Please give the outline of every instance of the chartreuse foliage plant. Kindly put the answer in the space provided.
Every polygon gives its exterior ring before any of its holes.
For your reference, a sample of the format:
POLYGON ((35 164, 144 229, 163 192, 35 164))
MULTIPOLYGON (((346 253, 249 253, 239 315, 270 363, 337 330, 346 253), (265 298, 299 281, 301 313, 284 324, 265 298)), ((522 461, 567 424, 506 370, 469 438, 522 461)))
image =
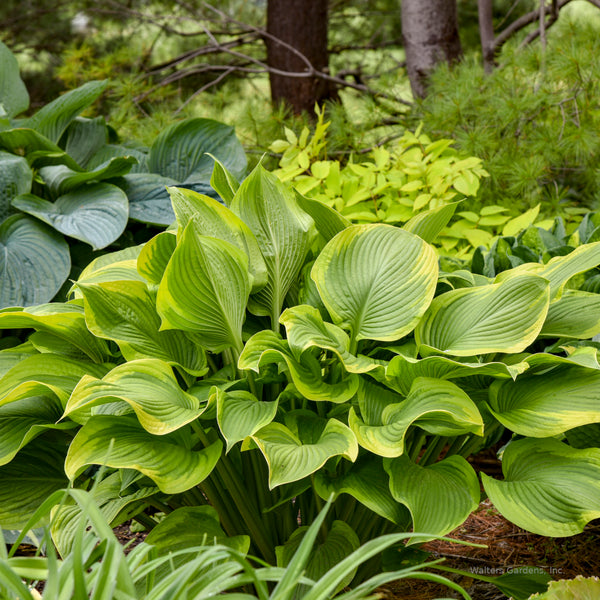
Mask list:
MULTIPOLYGON (((7 553, 0 529, 0 594, 4 600, 68 600, 78 598, 96 598, 100 600, 167 600, 208 599, 225 593, 234 600, 287 600, 295 599, 325 600, 331 597, 357 565, 412 534, 390 534, 367 542, 317 580, 304 576, 304 570, 328 507, 321 511, 294 552, 286 569, 262 565, 231 545, 222 545, 208 530, 197 546, 174 548, 165 553, 160 536, 152 535, 127 555, 88 491, 70 489, 53 493, 39 509, 34 517, 50 512, 54 504, 70 500, 81 512, 82 518, 73 532, 72 548, 59 559, 48 535, 46 556, 24 557, 14 556, 19 539, 7 553), (42 594, 26 584, 43 582, 42 594)), ((440 560, 407 567, 373 577, 354 589, 338 596, 345 600, 358 600, 370 598, 377 587, 391 581, 409 577, 444 583, 469 600, 469 595, 457 584, 437 574, 423 571, 439 564, 440 560)), ((218 529, 218 521, 213 509, 204 506, 205 521, 218 529)))
MULTIPOLYGON (((81 275, 68 302, 0 311, 0 328, 33 328, 29 341, 0 351, 0 525, 18 530, 49 494, 71 482, 75 487, 90 486, 96 464, 108 467, 108 475, 93 491, 106 518, 115 524, 134 514, 166 545, 196 545, 205 533, 241 548, 249 535, 250 552, 285 567, 325 501, 332 497, 332 507, 319 528, 319 540, 306 566, 306 575, 315 580, 364 542, 382 533, 413 530, 437 537, 453 530, 480 504, 480 479, 466 457, 515 433, 504 453, 504 480, 482 476, 486 492, 502 513, 525 529, 545 535, 572 535, 600 513, 599 365, 596 345, 589 340, 600 331, 597 293, 577 294, 572 285, 600 264, 600 242, 582 244, 565 256, 519 265, 493 278, 465 271, 441 272, 431 242, 447 223, 448 213, 433 211, 411 225, 412 231, 387 224, 352 224, 328 205, 293 191, 259 165, 241 184, 218 162, 211 183, 227 205, 187 189, 169 189, 178 226, 159 234, 144 245, 98 258, 81 275), (140 512, 150 505, 165 518, 140 512), (220 521, 206 515, 209 505, 220 521), (578 309, 570 310, 574 292, 578 309)), ((52 526, 58 548, 66 548, 81 512, 65 502, 52 526)), ((359 581, 369 571, 367 566, 355 575, 359 581)))
POLYGON ((66 238, 88 244, 94 250, 101 250, 113 243, 124 233, 130 219, 153 225, 166 226, 173 222, 174 216, 165 186, 176 184, 214 194, 209 185, 214 161, 208 153, 218 157, 238 178, 246 172, 246 160, 244 152, 231 127, 209 119, 190 119, 173 125, 160 133, 150 148, 120 145, 102 117, 84 118, 79 115, 97 100, 106 88, 107 81, 93 81, 65 94, 42 108, 29 118, 15 118, 29 106, 29 95, 20 77, 16 60, 7 47, 0 43, 0 210, 0 306, 29 306, 51 301, 71 272, 71 255, 66 238))

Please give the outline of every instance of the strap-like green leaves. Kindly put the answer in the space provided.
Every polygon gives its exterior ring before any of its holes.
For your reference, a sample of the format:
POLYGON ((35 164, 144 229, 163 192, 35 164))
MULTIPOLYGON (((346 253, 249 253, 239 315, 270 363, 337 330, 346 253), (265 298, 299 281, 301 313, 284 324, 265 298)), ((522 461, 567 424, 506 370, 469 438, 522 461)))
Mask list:
POLYGON ((91 407, 120 400, 130 405, 135 412, 141 425, 149 432, 155 435, 163 435, 176 430, 195 419, 203 412, 204 407, 200 408, 199 400, 181 389, 170 367, 160 360, 154 359, 141 359, 117 366, 101 380, 90 377, 84 377, 73 391, 65 409, 65 416, 70 416, 76 420, 89 415, 91 407))
POLYGON ((240 249, 226 241, 201 235, 193 219, 186 228, 166 269, 158 291, 157 308, 163 322, 162 329, 181 329, 201 334, 203 346, 215 353, 233 347, 239 352, 242 348, 242 327, 245 317, 246 306, 250 292, 247 255, 240 249))
POLYGON ((468 356, 478 354, 496 352, 516 353, 522 351, 535 340, 545 320, 549 302, 548 281, 534 275, 521 275, 498 284, 453 290, 435 298, 415 332, 415 338, 418 344, 427 345, 454 356, 468 356))
POLYGON ((489 406, 495 417, 505 426, 513 431, 522 435, 538 438, 550 437, 564 432, 575 427, 600 421, 600 371, 572 366, 562 366, 540 375, 522 376, 514 382, 495 382, 489 389, 489 406))
POLYGON ((395 499, 407 506, 412 515, 414 531, 431 533, 435 535, 444 535, 460 525, 479 504, 480 496, 479 482, 474 470, 464 458, 457 456, 450 457, 426 467, 422 467, 413 463, 406 455, 386 462, 386 468, 390 475, 390 490, 395 499))
POLYGON ((190 451, 176 433, 164 436, 154 436, 143 429, 134 419, 123 416, 95 416, 84 425, 75 437, 70 445, 65 464, 65 472, 71 481, 87 466, 93 464, 105 465, 116 468, 128 468, 137 470, 151 478, 164 493, 173 494, 185 491, 203 481, 211 472, 221 455, 222 443, 217 441, 202 451, 190 451))
POLYGON ((161 321, 156 309, 154 297, 143 282, 135 281, 113 281, 104 283, 90 284, 79 284, 78 289, 83 293, 87 325, 92 332, 99 337, 118 342, 125 357, 129 360, 146 357, 155 357, 181 367, 191 373, 200 376, 207 372, 206 357, 203 349, 189 339, 185 332, 175 330, 159 331, 161 321))
POLYGON ((436 255, 433 249, 418 237, 395 227, 383 225, 356 225, 345 229, 334 237, 323 250, 315 262, 311 275, 316 283, 323 302, 336 324, 350 331, 352 339, 396 340, 412 331, 429 305, 435 291, 438 271, 436 255))
MULTIPOLYGON (((352 461, 356 460, 358 453, 358 446, 351 430, 337 419, 330 419, 314 443, 303 444, 298 437, 287 427, 278 423, 271 423, 257 432, 252 438, 257 444, 264 455, 269 467, 269 485, 271 489, 277 486, 299 480, 318 470, 331 457, 341 455, 352 461)), ((303 433, 307 435, 309 427, 308 423, 304 423, 303 433)))
POLYGON ((600 517, 600 450, 596 448, 581 450, 575 449, 553 439, 525 439, 510 443, 503 454, 502 467, 505 478, 502 482, 481 474, 485 489, 496 508, 507 518, 520 527, 540 535, 560 537, 578 534, 590 520, 600 517))

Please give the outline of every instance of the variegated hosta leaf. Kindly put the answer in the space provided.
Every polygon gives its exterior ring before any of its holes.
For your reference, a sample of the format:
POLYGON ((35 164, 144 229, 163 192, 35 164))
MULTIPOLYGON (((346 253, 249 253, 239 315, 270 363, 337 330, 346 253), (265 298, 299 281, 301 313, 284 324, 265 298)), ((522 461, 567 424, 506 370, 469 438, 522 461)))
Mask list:
POLYGON ((501 273, 496 277, 495 282, 499 282, 507 280, 525 273, 532 273, 544 278, 550 282, 550 299, 552 300, 561 296, 564 286, 571 277, 600 265, 600 241, 580 246, 567 255, 554 257, 547 264, 527 263, 501 273))
POLYGON ((331 239, 338 233, 351 225, 351 221, 323 202, 306 197, 296 191, 295 197, 300 208, 310 215, 314 219, 315 225, 319 233, 327 243, 331 239))
POLYGON ((160 331, 161 321, 156 309, 155 297, 143 282, 135 281, 114 281, 94 284, 82 284, 78 286, 83 294, 86 320, 90 331, 99 337, 118 342, 125 359, 130 360, 145 357, 155 357, 181 367, 194 375, 200 376, 208 372, 205 351, 190 339, 185 332, 176 330, 160 331))
POLYGON ((104 376, 109 369, 107 365, 81 361, 59 355, 45 354, 35 354, 16 364, 0 381, 0 400, 11 393, 18 386, 27 382, 36 382, 48 385, 69 394, 84 375, 89 375, 100 378, 104 376))
POLYGON ((177 240, 175 231, 165 231, 155 236, 145 244, 137 260, 137 271, 150 283, 155 284, 159 284, 163 276, 168 263, 176 247, 177 240))
POLYGON ((577 448, 600 448, 600 423, 594 423, 574 428, 564 433, 570 446, 577 448))
POLYGON ((523 358, 523 362, 529 365, 529 371, 537 371, 546 370, 550 367, 565 365, 578 366, 593 369, 600 369, 600 364, 598 361, 598 353, 595 347, 569 347, 568 342, 560 347, 567 352, 569 356, 560 356, 552 354, 539 352, 539 353, 532 354, 523 358))
POLYGON ((247 254, 226 241, 201 235, 195 222, 191 221, 186 228, 169 262, 158 290, 157 309, 162 319, 162 329, 182 329, 200 334, 204 346, 215 353, 233 347, 239 352, 243 347, 242 330, 250 289, 247 254))
POLYGON ((238 442, 243 440, 271 422, 276 416, 278 401, 268 402, 260 401, 251 393, 241 390, 227 392, 217 388, 215 392, 217 405, 217 419, 219 427, 227 445, 227 452, 238 442))
POLYGON ((536 339, 546 317, 549 302, 548 281, 534 275, 521 275, 498 284, 453 290, 436 297, 414 333, 418 345, 425 345, 455 356, 466 356, 496 352, 517 353, 522 351, 536 339))
POLYGON ((539 335, 546 337, 558 337, 582 339, 592 338, 600 332, 600 294, 593 293, 576 290, 566 290, 559 300, 550 304, 547 317, 539 335))
MULTIPOLYGON (((335 519, 324 541, 314 545, 304 570, 303 574, 313 581, 317 581, 342 561, 360 546, 359 538, 350 526, 342 521, 335 519)), ((309 527, 305 526, 297 528, 284 545, 276 548, 277 563, 278 567, 287 567, 295 555, 309 527)), ((336 594, 350 584, 356 573, 356 568, 349 571, 333 591, 332 596, 336 594)), ((305 586, 299 586, 299 597, 302 597, 305 586)))
POLYGON ((273 326, 278 322, 284 300, 291 286, 297 279, 314 238, 314 223, 312 218, 298 207, 293 193, 274 175, 268 172, 259 165, 242 183, 231 203, 231 209, 250 229, 254 233, 266 265, 268 276, 267 284, 257 293, 250 298, 249 309, 253 314, 270 316, 273 326))
POLYGON ((141 425, 150 433, 157 435, 167 434, 198 418, 205 408, 200 406, 199 400, 181 389, 170 367, 159 359, 142 359, 125 363, 116 367, 101 380, 90 377, 84 377, 73 391, 65 409, 65 415, 78 422, 85 422, 93 414, 92 407, 118 400, 126 402, 133 408, 141 425))
POLYGON ((222 199, 226 206, 230 205, 236 192, 239 187, 239 183, 235 176, 227 169, 219 159, 211 155, 214 161, 213 170, 210 181, 211 186, 222 199))
POLYGON ((27 308, 15 308, 0 310, 0 329, 17 328, 29 328, 53 334, 79 349, 93 361, 99 363, 106 361, 109 355, 107 344, 90 333, 86 324, 83 308, 75 304, 69 303, 50 303, 27 308))
POLYGON ((240 535, 231 537, 227 536, 220 525, 218 512, 211 506, 181 507, 168 514, 149 534, 144 542, 156 547, 161 555, 186 548, 204 545, 221 544, 231 547, 244 554, 248 552, 250 544, 250 538, 246 535, 240 535))
POLYGON ((272 331, 265 330, 254 335, 246 344, 239 358, 238 367, 243 370, 251 369, 259 373, 260 367, 268 364, 285 362, 293 383, 301 394, 308 399, 318 401, 328 401, 336 403, 343 403, 353 397, 357 390, 359 382, 357 375, 351 373, 339 381, 331 384, 325 381, 323 377, 321 362, 309 353, 304 353, 298 362, 289 348, 288 343, 272 331))
POLYGON ((324 470, 317 472, 314 479, 315 490, 323 500, 328 500, 332 493, 336 499, 340 494, 349 494, 365 506, 382 517, 396 524, 405 526, 409 524, 410 518, 404 506, 396 501, 390 493, 389 476, 385 471, 382 464, 383 459, 372 454, 365 454, 358 457, 357 461, 341 474, 331 476, 324 470))
POLYGON ((480 490, 476 473, 466 460, 459 456, 452 456, 424 468, 414 463, 406 455, 383 462, 390 476, 390 489, 394 498, 409 508, 413 521, 413 531, 428 533, 439 536, 445 535, 460 525, 479 504, 480 490))
POLYGON ((169 192, 180 230, 183 231, 191 219, 195 220, 198 232, 209 237, 219 238, 232 244, 247 254, 249 263, 249 271, 252 277, 252 291, 255 292, 262 288, 267 282, 267 269, 259 246, 256 238, 248 226, 240 218, 221 203, 209 197, 190 190, 180 188, 170 187, 169 192))
POLYGON ((0 528, 7 529, 20 529, 25 525, 32 514, 53 492, 65 487, 68 483, 64 470, 64 449, 56 447, 56 441, 44 436, 33 441, 21 450, 12 461, 0 468, 0 528))
POLYGON ((341 327, 350 331, 353 340, 370 339, 389 341, 398 339, 411 332, 429 305, 434 295, 438 275, 437 258, 433 249, 417 236, 392 226, 382 225, 355 225, 345 229, 334 237, 321 252, 314 265, 311 275, 317 286, 322 299, 334 322, 341 327))
POLYGON ((505 379, 514 379, 528 368, 526 361, 510 365, 500 362, 481 363, 471 362, 463 363, 443 356, 432 356, 421 359, 417 359, 402 355, 397 355, 391 359, 386 369, 384 382, 392 388, 405 395, 407 395, 414 380, 419 377, 430 377, 440 379, 451 379, 481 375, 485 375, 505 379))
MULTIPOLYGON (((424 377, 415 380, 406 399, 387 406, 381 411, 381 424, 366 425, 356 414, 353 407, 349 411, 349 426, 355 434, 360 445, 373 453, 386 457, 398 457, 404 453, 404 439, 409 427, 415 422, 423 429, 435 435, 453 436, 468 433, 483 435, 483 421, 476 406, 466 393, 452 382, 424 377)), ((363 405, 369 401, 371 395, 364 394, 361 399, 363 405)))
POLYGON ((299 361, 305 350, 315 347, 334 352, 338 357, 348 372, 355 373, 366 373, 385 366, 385 361, 375 360, 363 355, 356 356, 349 352, 350 340, 347 334, 340 328, 330 323, 324 322, 318 309, 308 305, 298 305, 285 310, 280 317, 280 322, 285 326, 289 347, 299 361))
POLYGON ((538 438, 552 437, 575 427, 591 423, 600 422, 600 371, 572 366, 562 366, 540 375, 522 376, 514 382, 496 382, 489 388, 489 406, 492 413, 504 426, 521 435, 538 438))
MULTIPOLYGON (((270 489, 283 484, 299 480, 313 473, 322 467, 328 459, 334 456, 343 456, 352 461, 356 460, 358 453, 358 446, 355 436, 349 428, 336 419, 330 419, 322 430, 318 438, 312 443, 303 444, 298 436, 293 433, 289 428, 279 423, 273 422, 256 432, 252 437, 265 457, 269 467, 269 485, 270 489)), ((302 432, 306 435, 310 434, 308 422, 303 424, 308 426, 302 432)))
POLYGON ((419 213, 410 219, 402 228, 417 235, 427 242, 431 244, 449 222, 454 214, 454 213, 459 202, 451 203, 419 213))
POLYGON ((600 517, 600 449, 595 448, 582 450, 572 448, 554 439, 523 439, 509 444, 503 454, 502 467, 505 479, 501 482, 482 473, 482 478, 485 489, 494 505, 505 517, 523 529, 540 535, 560 537, 581 533, 587 522, 600 517))
POLYGON ((205 449, 198 451, 188 450, 178 432, 163 436, 154 436, 142 428, 135 419, 124 416, 94 416, 82 427, 71 443, 65 463, 65 472, 71 481, 87 466, 93 464, 105 465, 110 467, 135 469, 152 479, 162 492, 169 494, 181 493, 197 485, 209 475, 221 456, 222 443, 218 440, 205 449))
POLYGON ((38 355, 39 353, 33 344, 29 340, 26 343, 10 348, 4 350, 0 350, 0 379, 17 364, 23 360, 33 355, 38 355))

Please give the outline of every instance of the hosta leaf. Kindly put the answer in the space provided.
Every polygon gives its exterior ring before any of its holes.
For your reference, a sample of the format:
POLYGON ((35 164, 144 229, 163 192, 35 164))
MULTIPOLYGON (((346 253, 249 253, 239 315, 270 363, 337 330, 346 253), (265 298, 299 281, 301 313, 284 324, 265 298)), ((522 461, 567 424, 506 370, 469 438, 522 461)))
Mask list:
POLYGON ((521 275, 498 284, 453 290, 435 298, 415 332, 415 338, 418 344, 430 346, 451 355, 462 356, 496 352, 516 353, 522 351, 536 339, 546 317, 549 302, 548 281, 534 275, 521 275))
POLYGON ((502 467, 505 479, 501 482, 482 473, 482 479, 485 489, 494 505, 506 518, 522 528, 540 535, 561 537, 579 534, 590 520, 600 517, 600 449, 575 449, 553 439, 523 439, 509 444, 503 454, 502 467))
POLYGON ((494 416, 505 426, 515 432, 529 437, 542 438, 557 435, 575 427, 591 423, 600 422, 600 407, 598 400, 600 393, 600 371, 572 366, 562 366, 540 375, 521 376, 514 382, 496 382, 489 388, 489 407, 494 416))
POLYGON ((58 197, 72 191, 86 183, 103 181, 109 179, 125 175, 137 161, 132 157, 116 157, 90 171, 76 171, 64 165, 59 165, 42 167, 39 172, 50 193, 54 197, 58 197))
POLYGON ((357 375, 350 374, 336 383, 331 384, 323 380, 321 363, 309 353, 304 354, 299 361, 295 359, 286 342, 269 329, 254 335, 247 343, 239 358, 238 367, 243 370, 252 369, 259 372, 261 366, 269 364, 285 362, 295 386, 302 395, 310 400, 343 403, 353 397, 357 390, 359 381, 357 375))
POLYGON ((229 206, 239 186, 239 182, 218 159, 213 156, 214 164, 213 170, 210 181, 211 186, 217 193, 225 204, 229 206))
POLYGON ((179 188, 169 188, 169 192, 180 229, 182 232, 193 217, 197 226, 198 232, 205 236, 218 238, 230 243, 246 253, 249 261, 249 268, 252 278, 253 293, 265 285, 267 281, 267 269, 256 238, 247 225, 236 215, 216 200, 193 191, 179 188))
POLYGON ((273 422, 256 432, 252 437, 262 452, 269 466, 269 485, 270 489, 283 484, 299 480, 313 473, 322 467, 328 459, 334 456, 343 456, 352 461, 356 460, 358 453, 358 446, 351 430, 337 419, 330 419, 325 426, 320 436, 314 443, 304 445, 292 431, 282 424, 273 422))
POLYGON ((456 207, 460 203, 456 202, 419 213, 410 219, 402 228, 422 238, 425 242, 432 243, 448 223, 454 214, 456 207))
POLYGON ((88 277, 99 270, 111 265, 125 261, 137 259, 143 247, 143 243, 142 245, 127 247, 121 250, 100 255, 88 264, 81 273, 80 279, 88 277))
POLYGON ((50 301, 57 293, 69 274, 71 264, 68 246, 62 236, 47 226, 24 215, 15 215, 5 220, 0 226, 0 307, 13 306, 29 306, 50 301))
POLYGON ((181 389, 170 367, 160 360, 154 359, 142 359, 125 363, 116 367, 100 380, 89 376, 83 378, 73 391, 66 406, 64 417, 69 416, 76 421, 89 416, 91 407, 117 400, 124 401, 132 407, 142 427, 154 435, 164 435, 176 430, 197 418, 203 412, 204 407, 200 408, 199 400, 181 389))
POLYGON ((36 112, 34 116, 26 120, 23 126, 37 131, 56 144, 65 130, 75 117, 94 102, 101 94, 107 86, 108 81, 92 81, 64 94, 46 105, 36 112))
POLYGON ((245 174, 247 163, 245 153, 232 128, 220 122, 209 119, 196 118, 186 120, 173 124, 158 135, 151 148, 148 160, 148 167, 150 171, 173 179, 181 183, 209 183, 213 170, 214 160, 209 154, 215 156, 235 177, 240 178, 245 174))
POLYGON ((347 228, 335 236, 327 245, 316 260, 311 276, 316 283, 322 299, 335 323, 345 329, 349 329, 354 340, 369 339, 394 341, 412 331, 429 305, 435 291, 438 271, 436 255, 433 249, 416 236, 393 226, 381 225, 357 225, 347 228))
POLYGON ((189 372, 198 376, 205 375, 207 368, 205 352, 187 336, 185 332, 176 330, 159 331, 161 320, 156 310, 155 299, 144 283, 137 281, 114 281, 94 284, 82 284, 78 286, 83 295, 86 320, 91 332, 98 337, 116 341, 127 360, 145 357, 153 357, 161 359, 171 364, 180 366, 189 372))
POLYGON ((34 345, 29 341, 23 344, 0 351, 0 378, 4 377, 5 374, 17 364, 30 356, 39 354, 34 345))
POLYGON ((181 507, 168 514, 149 534, 144 542, 157 547, 160 554, 165 554, 186 548, 204 545, 221 544, 231 547, 244 554, 248 552, 251 539, 245 535, 228 537, 221 527, 217 511, 211 506, 181 507))
POLYGON ((559 300, 550 304, 547 317, 539 335, 547 337, 560 337, 582 339, 590 338, 600 333, 600 294, 573 290, 566 290, 559 300))
POLYGON ((29 95, 25 85, 20 76, 18 63, 14 55, 4 43, 0 42, 0 105, 4 110, 8 117, 13 117, 26 110, 29 106, 29 95))
POLYGON ((174 179, 153 173, 130 173, 119 180, 119 185, 128 197, 129 203, 129 214, 131 219, 145 223, 163 226, 167 226, 175 221, 175 216, 167 189, 168 186, 176 185, 178 182, 174 179))
POLYGON ((314 222, 310 216, 299 208, 292 192, 272 174, 267 172, 259 165, 244 181, 236 193, 231 205, 231 210, 246 223, 255 236, 264 258, 268 275, 268 282, 261 290, 250 298, 249 308, 254 314, 270 316, 273 327, 277 323, 285 297, 292 285, 297 279, 312 242, 314 222))
POLYGON ((342 215, 322 202, 304 196, 296 191, 296 200, 301 209, 307 213, 313 218, 316 228, 326 242, 333 238, 337 233, 350 226, 351 222, 342 215))
POLYGON ((225 241, 200 235, 197 224, 193 221, 188 224, 166 269, 158 291, 157 309, 162 319, 162 329, 182 329, 200 334, 204 346, 215 353, 233 347, 239 352, 243 346, 242 339, 242 329, 250 288, 247 255, 238 248, 225 241))
POLYGON ((222 434, 227 444, 227 452, 238 442, 255 433, 274 419, 278 405, 277 401, 269 402, 259 401, 254 395, 242 390, 227 392, 217 389, 216 393, 217 409, 217 421, 222 434))
POLYGON ((562 365, 572 365, 584 367, 592 369, 600 369, 600 364, 598 361, 598 353, 596 348, 583 346, 574 348, 565 343, 560 348, 568 352, 568 356, 560 356, 541 352, 530 355, 523 358, 523 362, 529 365, 531 370, 539 370, 562 365))
POLYGON ((91 334, 86 325, 83 308, 74 304, 64 303, 49 303, 23 309, 15 308, 0 310, 0 329, 32 328, 38 331, 52 334, 74 346, 80 350, 96 363, 103 363, 109 356, 108 348, 105 342, 91 334))
POLYGON ((430 533, 434 535, 444 535, 459 526, 479 504, 480 496, 479 482, 473 469, 465 459, 459 456, 452 456, 426 467, 422 467, 414 463, 405 455, 384 463, 390 476, 390 489, 394 498, 409 508, 413 521, 413 531, 430 533))
POLYGON ((6 465, 0 467, 0 527, 6 529, 20 529, 25 525, 32 514, 52 493, 66 486, 68 482, 64 472, 64 453, 52 444, 52 441, 45 436, 32 442, 22 449, 14 459, 6 465))
POLYGON ((65 464, 65 472, 71 481, 89 464, 101 464, 116 468, 125 468, 134 469, 151 478, 162 492, 169 494, 181 493, 203 481, 210 473, 220 458, 222 443, 217 441, 202 451, 189 451, 181 441, 177 433, 163 436, 154 436, 143 429, 134 419, 123 416, 95 416, 84 425, 75 437, 70 445, 65 464))
POLYGON ((62 233, 90 244, 95 250, 103 248, 117 239, 124 230, 128 219, 128 207, 127 198, 121 190, 112 184, 98 183, 83 186, 58 198, 54 203, 49 202, 31 194, 21 195, 13 201, 13 206, 38 218, 62 233))
POLYGON ((137 262, 134 258, 113 263, 100 268, 88 271, 84 270, 77 281, 71 288, 69 293, 75 299, 79 299, 83 298, 80 286, 106 283, 108 284, 125 281, 133 281, 146 284, 144 277, 137 271, 137 262))
POLYGON ((144 246, 137 260, 137 271, 150 283, 155 284, 159 284, 163 276, 168 263, 176 247, 177 240, 175 231, 165 231, 151 238, 144 246))
POLYGON ((14 211, 11 206, 11 202, 16 196, 30 192, 33 179, 33 173, 25 158, 2 151, 0 151, 0 222, 4 220, 10 213, 14 211))
POLYGON ((370 454, 365 454, 360 456, 354 464, 342 474, 331 476, 324 470, 317 472, 314 481, 315 489, 322 499, 327 500, 332 493, 336 499, 340 494, 349 494, 373 512, 398 525, 407 526, 411 519, 404 506, 396 501, 391 495, 389 485, 389 475, 384 471, 381 458, 370 454))
POLYGON ((531 597, 531 600, 594 600, 600 596, 600 579, 597 577, 586 577, 579 575, 573 579, 567 580, 563 579, 556 581, 551 581, 548 587, 548 591, 531 597))
POLYGON ((564 433, 570 446, 577 448, 600 448, 600 423, 594 423, 574 428, 564 433))
MULTIPOLYGON (((65 152, 70 156, 82 167, 86 168, 90 160, 101 148, 107 144, 108 138, 108 127, 103 117, 90 118, 76 117, 69 126, 66 132, 65 152)), ((128 152, 124 152, 122 156, 126 156, 128 152)), ((116 157, 111 157, 106 160, 110 160, 116 157)), ((136 159, 133 164, 137 163, 136 159)))
MULTIPOLYGON (((313 546, 310 556, 304 570, 304 576, 315 581, 328 572, 361 545, 358 537, 351 527, 341 520, 334 520, 324 541, 313 546)), ((309 527, 305 526, 296 529, 287 542, 282 546, 276 548, 278 566, 287 567, 296 553, 309 527)), ((358 566, 354 569, 349 571, 336 587, 332 594, 334 595, 345 587, 350 584, 356 573, 358 566)), ((300 586, 298 593, 301 598, 304 586, 300 586)))
MULTIPOLYGON (((404 440, 407 430, 413 423, 417 423, 424 430, 436 435, 450 436, 468 433, 483 435, 483 421, 476 406, 463 390, 451 382, 424 377, 415 379, 407 398, 400 402, 386 406, 381 413, 381 425, 366 425, 356 414, 353 407, 349 411, 349 426, 355 434, 360 445, 373 453, 386 457, 396 457, 404 454, 404 440)), ((363 398, 363 402, 367 400, 368 396, 363 398)))

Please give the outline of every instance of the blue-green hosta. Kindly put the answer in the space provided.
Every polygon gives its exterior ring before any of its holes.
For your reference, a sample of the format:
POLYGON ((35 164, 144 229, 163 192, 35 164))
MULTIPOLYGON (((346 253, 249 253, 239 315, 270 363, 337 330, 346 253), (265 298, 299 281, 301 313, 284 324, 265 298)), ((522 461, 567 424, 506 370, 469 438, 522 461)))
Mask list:
POLYGON ((189 119, 173 125, 160 133, 150 148, 133 147, 114 143, 114 133, 101 117, 93 119, 78 116, 100 96, 107 86, 107 81, 90 82, 61 96, 27 119, 15 118, 29 106, 29 95, 20 77, 16 60, 6 46, 0 42, 0 247, 0 307, 20 305, 29 306, 50 301, 65 282, 71 270, 71 255, 65 237, 88 244, 94 250, 102 250, 120 238, 130 219, 157 226, 169 226, 175 219, 165 185, 180 185, 214 194, 209 184, 215 156, 239 177, 246 172, 246 156, 232 128, 211 119, 189 119))
MULTIPOLYGON (((484 477, 484 488, 498 508, 521 527, 546 535, 571 535, 600 514, 599 362, 592 336, 599 332, 580 313, 596 310, 596 294, 577 292, 571 283, 588 279, 600 263, 600 242, 586 244, 545 264, 523 264, 492 279, 466 272, 439 273, 436 254, 428 242, 445 226, 439 212, 419 221, 419 237, 410 231, 383 224, 352 225, 330 208, 292 192, 260 166, 241 184, 218 162, 211 182, 228 206, 190 190, 170 189, 178 229, 161 233, 143 246, 102 257, 87 267, 74 287, 71 302, 0 311, 0 327, 35 329, 26 343, 0 351, 0 525, 19 529, 46 495, 70 482, 86 486, 97 465, 105 465, 112 475, 97 489, 102 510, 116 523, 151 504, 167 515, 152 535, 169 538, 187 518, 199 525, 186 531, 186 545, 204 536, 198 505, 211 504, 218 512, 223 537, 250 535, 253 552, 284 565, 326 498, 336 499, 321 528, 320 546, 309 569, 326 568, 373 535, 412 527, 433 536, 446 534, 462 523, 480 501, 480 480, 466 457, 512 433, 522 437, 504 450, 504 481, 484 477), (576 296, 578 310, 568 310, 576 296)), ((64 546, 78 512, 65 505, 53 535, 64 546)))

